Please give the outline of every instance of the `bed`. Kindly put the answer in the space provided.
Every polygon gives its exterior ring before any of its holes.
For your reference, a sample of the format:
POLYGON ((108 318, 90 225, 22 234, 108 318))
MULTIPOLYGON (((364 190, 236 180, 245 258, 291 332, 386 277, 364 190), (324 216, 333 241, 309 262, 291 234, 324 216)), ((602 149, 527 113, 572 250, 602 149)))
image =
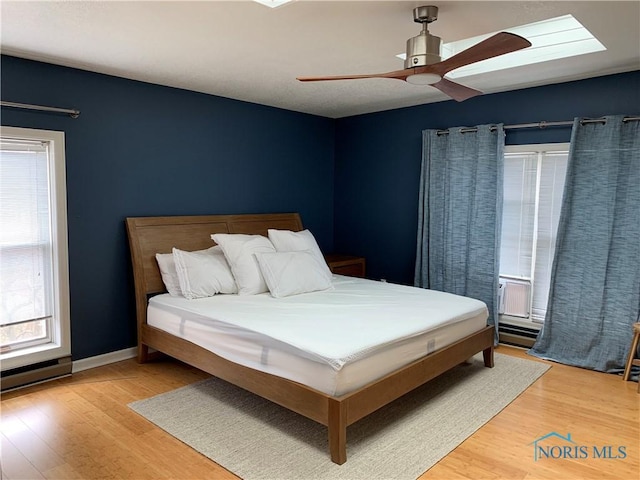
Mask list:
MULTIPOLYGON (((402 349, 412 348, 414 353, 408 364, 393 366, 393 371, 362 378, 355 373, 372 368, 359 369, 356 361, 348 381, 335 378, 315 384, 308 378, 326 378, 317 373, 293 379, 282 377, 277 365, 291 363, 291 355, 296 353, 272 344, 269 350, 270 362, 252 362, 236 358, 230 353, 216 354, 204 343, 181 333, 188 329, 171 329, 172 316, 180 315, 180 305, 203 305, 207 302, 168 298, 155 257, 156 253, 170 253, 173 247, 191 251, 205 249, 214 245, 210 235, 218 233, 234 233, 267 235, 267 229, 303 231, 300 215, 294 213, 279 214, 136 217, 126 219, 134 277, 138 340, 138 362, 147 362, 154 354, 149 349, 163 353, 209 373, 327 426, 330 457, 333 462, 341 464, 347 460, 347 427, 378 409, 482 351, 485 366, 493 367, 494 330, 472 314, 466 322, 458 322, 456 339, 447 341, 447 346, 433 350, 426 347, 432 340, 427 337, 417 339, 418 346, 403 343, 395 347, 402 349), (420 343, 427 354, 414 354, 420 343), (260 368, 260 364, 273 365, 272 369, 260 368)), ((369 280, 358 280, 337 276, 336 290, 345 294, 361 288, 374 289, 374 295, 380 289, 410 288, 383 284, 369 280)), ((192 324, 223 327, 208 333, 209 338, 220 336, 228 346, 233 344, 225 323, 213 321, 192 324)), ((260 358, 260 340, 248 345, 245 338, 238 338, 238 350, 256 349, 260 358)), ((226 302, 226 309, 242 311, 230 295, 210 302, 226 302)), ((391 349, 386 351, 383 363, 388 363, 402 351, 391 349)), ((313 358, 308 362, 310 367, 325 371, 331 371, 313 358)), ((322 301, 322 295, 300 295, 322 301)), ((255 334, 250 323, 241 325, 255 334)), ((268 294, 256 300, 268 303, 268 294)), ((331 335, 339 335, 339 329, 333 328, 331 335)), ((185 315, 178 321, 185 326, 185 315)), ((237 331, 237 324, 231 330, 237 331)))

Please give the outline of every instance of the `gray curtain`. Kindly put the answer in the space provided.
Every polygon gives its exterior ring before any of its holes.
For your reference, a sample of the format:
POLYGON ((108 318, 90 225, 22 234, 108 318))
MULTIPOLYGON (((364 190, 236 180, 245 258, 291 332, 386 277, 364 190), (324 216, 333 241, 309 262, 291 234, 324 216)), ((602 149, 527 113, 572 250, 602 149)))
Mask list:
POLYGON ((530 353, 535 356, 571 365, 607 372, 617 372, 623 369, 631 342, 633 322, 637 321, 640 310, 640 121, 625 121, 623 116, 605 116, 606 123, 581 123, 580 119, 574 120, 568 167, 553 265, 547 314, 543 328, 530 353))
POLYGON ((448 292, 478 299, 486 303, 489 310, 488 324, 496 326, 496 340, 498 320, 499 250, 501 221, 502 217, 504 130, 502 125, 483 125, 472 129, 450 128, 447 134, 438 134, 436 130, 423 130, 423 147, 420 186, 416 265, 414 282, 415 286, 448 292))

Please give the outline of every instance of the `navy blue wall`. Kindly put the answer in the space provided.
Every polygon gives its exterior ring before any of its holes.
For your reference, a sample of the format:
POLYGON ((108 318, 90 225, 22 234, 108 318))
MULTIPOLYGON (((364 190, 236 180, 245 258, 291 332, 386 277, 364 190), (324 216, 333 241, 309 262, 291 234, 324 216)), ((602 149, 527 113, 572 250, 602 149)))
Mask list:
POLYGON ((243 102, 10 57, 2 55, 2 100, 79 109, 82 113, 78 119, 60 115, 2 109, 2 125, 64 131, 66 138, 66 151, 72 338, 72 353, 74 360, 131 347, 136 344, 132 277, 124 220, 128 216, 279 212, 299 211, 305 225, 312 230, 324 250, 333 250, 333 232, 334 120, 243 102))
MULTIPOLYGON (((366 256, 368 276, 412 285, 415 260, 418 198, 421 155, 421 132, 425 129, 497 123, 512 124, 545 121, 571 120, 575 117, 596 117, 608 114, 640 114, 640 71, 477 97, 461 103, 451 101, 339 119, 336 123, 335 182, 335 251, 366 256)), ((506 144, 565 142, 570 141, 570 128, 550 128, 545 130, 509 130, 506 136, 506 144)))
MULTIPOLYGON (((2 100, 81 109, 82 115, 76 120, 67 116, 2 109, 2 125, 65 131, 66 143, 72 330, 72 352, 75 360, 136 345, 132 278, 124 222, 126 216, 299 211, 324 250, 367 256, 368 276, 412 284, 414 266, 422 129, 502 122, 508 124, 571 119, 576 116, 596 117, 607 114, 640 112, 640 72, 636 72, 479 97, 460 103, 451 101, 334 120, 11 57, 1 56, 2 100)), ((570 128, 508 131, 507 144, 539 143, 569 141, 570 128)))

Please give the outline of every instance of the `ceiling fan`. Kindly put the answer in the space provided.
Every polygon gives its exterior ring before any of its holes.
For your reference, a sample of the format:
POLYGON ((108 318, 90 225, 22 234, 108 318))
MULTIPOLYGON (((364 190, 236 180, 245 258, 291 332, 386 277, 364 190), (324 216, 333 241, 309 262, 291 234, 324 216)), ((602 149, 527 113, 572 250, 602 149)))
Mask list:
POLYGON ((414 22, 422 24, 422 31, 415 37, 410 38, 407 42, 406 58, 403 70, 377 74, 315 77, 300 77, 296 79, 303 82, 376 78, 386 78, 403 80, 413 84, 432 86, 459 102, 483 93, 447 79, 445 75, 449 72, 463 66, 523 49, 531 46, 531 42, 520 36, 506 32, 500 32, 457 54, 445 60, 441 60, 440 51, 441 38, 428 33, 428 24, 437 20, 438 6, 424 6, 413 9, 414 22))

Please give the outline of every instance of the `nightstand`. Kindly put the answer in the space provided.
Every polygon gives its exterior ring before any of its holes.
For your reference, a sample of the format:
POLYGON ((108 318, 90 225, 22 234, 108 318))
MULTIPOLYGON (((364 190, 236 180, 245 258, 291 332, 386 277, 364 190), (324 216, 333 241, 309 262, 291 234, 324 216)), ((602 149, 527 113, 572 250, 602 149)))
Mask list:
POLYGON ((342 275, 365 278, 365 258, 363 257, 335 254, 329 254, 324 256, 332 273, 342 275))

